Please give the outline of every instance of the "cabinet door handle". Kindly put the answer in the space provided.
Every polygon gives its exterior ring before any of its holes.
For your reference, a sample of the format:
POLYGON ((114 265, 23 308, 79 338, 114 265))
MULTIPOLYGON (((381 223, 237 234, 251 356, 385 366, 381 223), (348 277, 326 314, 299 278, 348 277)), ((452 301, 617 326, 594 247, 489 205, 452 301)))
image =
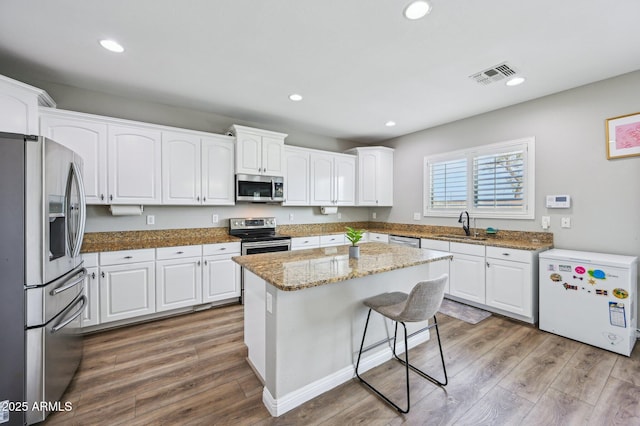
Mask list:
POLYGON ((109 198, 110 198, 110 201, 113 201, 113 195, 111 194, 109 198))
POLYGON ((105 273, 103 272, 101 272, 101 277, 104 278, 105 278, 105 273))
POLYGON ((486 266, 489 267, 490 267, 490 263, 488 262, 486 262, 486 266))
POLYGON ((96 275, 94 271, 91 275, 91 278, 94 279, 96 278, 96 275))
POLYGON ((206 202, 206 197, 203 197, 203 202, 206 202))
POLYGON ((199 203, 200 200, 200 196, 197 196, 196 199, 199 203))
POLYGON ((197 261, 197 266, 201 266, 201 261, 197 261))
POLYGON ((103 201, 104 201, 105 197, 104 194, 101 194, 100 196, 100 200, 103 201))
POLYGON ((208 265, 208 261, 206 259, 204 262, 205 267, 206 266, 208 265))

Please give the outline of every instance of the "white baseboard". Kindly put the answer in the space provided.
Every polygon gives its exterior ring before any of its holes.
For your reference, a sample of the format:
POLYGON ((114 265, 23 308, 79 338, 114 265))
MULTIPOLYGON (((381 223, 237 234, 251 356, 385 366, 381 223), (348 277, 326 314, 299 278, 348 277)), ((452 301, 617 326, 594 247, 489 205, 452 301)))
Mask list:
MULTIPOLYGON (((283 396, 277 399, 272 396, 266 386, 263 389, 263 403, 273 417, 277 417, 334 388, 352 379, 355 375, 355 365, 350 365, 283 396)), ((380 365, 392 358, 392 351, 390 347, 387 347, 361 359, 359 368, 361 373, 380 365)), ((430 332, 422 332, 408 339, 409 348, 412 348, 420 344, 429 340, 430 332)), ((404 353, 404 344, 399 341, 396 348, 397 353, 404 353)), ((357 359, 357 352, 354 358, 357 359)))

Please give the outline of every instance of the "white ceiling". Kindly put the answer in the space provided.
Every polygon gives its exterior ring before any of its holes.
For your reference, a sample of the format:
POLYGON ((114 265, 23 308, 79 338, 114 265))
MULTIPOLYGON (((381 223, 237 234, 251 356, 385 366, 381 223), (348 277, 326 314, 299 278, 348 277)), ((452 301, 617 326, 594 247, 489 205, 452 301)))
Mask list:
POLYGON ((409 0, 22 0, 0 0, 0 74, 16 75, 205 111, 244 120, 265 123, 275 130, 283 126, 354 141, 376 142, 640 69, 640 0, 432 0, 432 13, 418 22, 404 19, 401 12, 409 0), (504 81, 481 87, 468 76, 506 61, 528 80, 521 86, 505 87, 504 81), (101 38, 114 38, 125 46, 124 54, 109 53, 97 44, 101 38), (289 93, 301 93, 305 100, 295 103, 288 100, 289 93), (384 127, 387 120, 398 122, 394 128, 384 127))

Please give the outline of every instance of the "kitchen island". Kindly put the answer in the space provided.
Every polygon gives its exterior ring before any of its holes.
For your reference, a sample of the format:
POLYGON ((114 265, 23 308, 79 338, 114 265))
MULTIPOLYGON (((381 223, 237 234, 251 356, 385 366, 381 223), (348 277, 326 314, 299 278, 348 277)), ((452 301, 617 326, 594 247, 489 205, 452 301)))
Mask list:
MULTIPOLYGON (((378 243, 361 243, 360 259, 349 259, 347 246, 241 256, 232 259, 243 267, 244 281, 245 342, 248 348, 248 361, 264 384, 263 402, 273 416, 278 416, 347 381, 354 377, 354 367, 362 336, 367 310, 362 303, 364 299, 381 293, 395 291, 409 292, 417 282, 431 278, 430 267, 431 262, 450 261, 452 254, 444 252, 378 243)), ((365 346, 384 340, 393 335, 392 323, 376 315, 370 323, 365 346)), ((361 361, 361 372, 374 367, 392 358, 390 346, 382 345, 366 354, 361 361)), ((429 339, 428 331, 414 335, 409 341, 410 348, 429 339)), ((408 324, 409 334, 426 327, 425 323, 408 324)), ((402 344, 397 351, 405 351, 402 344)))

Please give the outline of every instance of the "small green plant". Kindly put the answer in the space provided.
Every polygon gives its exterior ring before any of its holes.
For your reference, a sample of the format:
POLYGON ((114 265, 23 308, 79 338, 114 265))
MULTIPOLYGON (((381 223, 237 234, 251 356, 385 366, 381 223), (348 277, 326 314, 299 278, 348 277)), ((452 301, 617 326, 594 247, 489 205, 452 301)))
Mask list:
POLYGON ((353 228, 349 227, 346 227, 347 232, 346 233, 346 238, 351 242, 353 246, 356 246, 358 242, 362 239, 364 231, 365 230, 357 230, 353 228))

